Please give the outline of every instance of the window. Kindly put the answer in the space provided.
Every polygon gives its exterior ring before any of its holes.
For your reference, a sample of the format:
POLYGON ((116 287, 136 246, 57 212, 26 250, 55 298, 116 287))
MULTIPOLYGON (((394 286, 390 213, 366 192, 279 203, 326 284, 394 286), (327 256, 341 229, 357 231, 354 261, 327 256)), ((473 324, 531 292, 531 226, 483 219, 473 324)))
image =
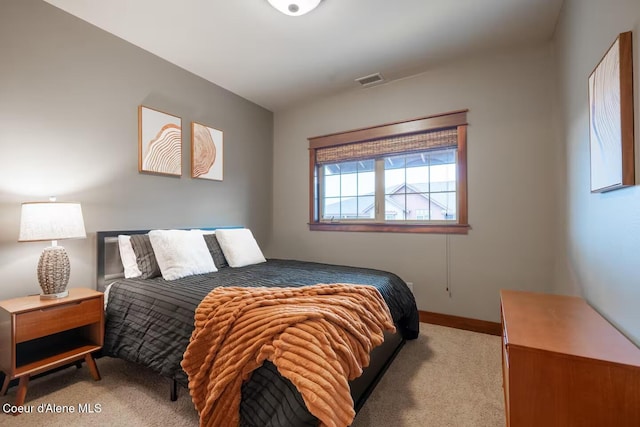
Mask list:
POLYGON ((324 165, 321 169, 323 193, 321 210, 323 219, 333 221, 337 219, 374 219, 375 183, 374 160, 364 160, 366 161, 334 163, 324 165))
POLYGON ((465 233, 468 231, 466 189, 466 110, 419 119, 325 136, 310 138, 310 229, 318 230, 465 233))

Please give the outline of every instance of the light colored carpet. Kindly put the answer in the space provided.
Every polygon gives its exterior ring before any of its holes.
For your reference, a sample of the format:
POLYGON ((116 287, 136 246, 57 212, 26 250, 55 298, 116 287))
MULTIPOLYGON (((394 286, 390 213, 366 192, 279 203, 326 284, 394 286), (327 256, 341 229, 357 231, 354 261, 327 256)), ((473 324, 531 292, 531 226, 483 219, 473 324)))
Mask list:
POLYGON ((446 427, 496 427, 505 425, 502 385, 501 337, 421 323, 421 331, 418 340, 407 342, 357 416, 352 427, 419 427, 425 426, 446 427))
MULTIPOLYGON (((419 338, 406 344, 356 418, 353 427, 474 426, 483 427, 504 426, 504 411, 501 383, 500 337, 492 336, 421 323, 421 333, 419 338)), ((35 413, 12 416, 0 414, 0 426, 54 427, 59 426, 198 426, 198 418, 186 390, 180 389, 178 402, 170 402, 168 396, 168 381, 145 369, 121 360, 104 357, 97 361, 102 377, 102 381, 94 382, 86 368, 78 369, 72 367, 30 382, 25 405, 33 407, 35 413), (36 413, 40 404, 60 405, 74 408, 75 413, 36 413), (100 405, 100 413, 78 413, 78 404, 100 405)), ((7 395, 0 397, 0 405, 14 402, 17 387, 12 387, 7 395)))

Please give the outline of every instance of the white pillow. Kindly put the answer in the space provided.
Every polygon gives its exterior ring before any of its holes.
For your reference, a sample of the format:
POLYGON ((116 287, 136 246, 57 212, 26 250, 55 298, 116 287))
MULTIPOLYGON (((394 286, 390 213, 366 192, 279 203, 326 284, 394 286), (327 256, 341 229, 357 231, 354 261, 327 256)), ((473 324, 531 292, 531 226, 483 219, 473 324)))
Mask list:
POLYGON ((199 231, 175 230, 153 230, 149 232, 149 238, 155 254, 156 259, 161 270, 162 276, 165 280, 173 280, 192 275, 212 272, 216 272, 217 270, 201 232, 199 231))
POLYGON ((232 267, 239 267, 266 262, 266 260, 250 230, 248 229, 216 229, 216 236, 220 246, 228 263, 232 267))
POLYGON ((118 235, 118 241, 121 260, 124 268, 124 274, 125 278, 133 278, 141 276, 142 274, 137 264, 135 252, 134 251, 130 240, 130 236, 126 235, 118 235))

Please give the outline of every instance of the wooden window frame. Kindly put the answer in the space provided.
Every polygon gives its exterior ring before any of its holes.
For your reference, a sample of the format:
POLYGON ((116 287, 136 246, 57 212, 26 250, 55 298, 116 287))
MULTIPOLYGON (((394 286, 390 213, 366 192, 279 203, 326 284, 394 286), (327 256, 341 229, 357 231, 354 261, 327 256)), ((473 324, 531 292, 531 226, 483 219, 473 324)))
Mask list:
POLYGON ((383 232, 418 233, 461 234, 467 234, 470 227, 468 223, 467 162, 467 125, 466 114, 468 110, 459 110, 451 112, 404 121, 309 138, 309 229, 313 231, 383 232), (436 222, 428 224, 380 222, 334 223, 320 221, 319 215, 320 211, 319 207, 320 199, 315 197, 319 194, 319 178, 317 181, 316 149, 398 136, 415 133, 430 132, 453 127, 457 128, 457 159, 456 163, 457 177, 457 221, 449 223, 436 222))

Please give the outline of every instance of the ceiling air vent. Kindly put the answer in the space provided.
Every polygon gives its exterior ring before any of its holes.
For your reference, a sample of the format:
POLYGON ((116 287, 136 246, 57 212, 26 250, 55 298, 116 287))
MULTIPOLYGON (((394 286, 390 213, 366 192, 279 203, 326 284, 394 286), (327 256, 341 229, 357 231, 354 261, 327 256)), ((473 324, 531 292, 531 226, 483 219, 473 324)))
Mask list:
POLYGON ((367 87, 379 84, 384 82, 384 78, 380 73, 377 73, 358 78, 355 81, 359 83, 362 87, 367 87))

